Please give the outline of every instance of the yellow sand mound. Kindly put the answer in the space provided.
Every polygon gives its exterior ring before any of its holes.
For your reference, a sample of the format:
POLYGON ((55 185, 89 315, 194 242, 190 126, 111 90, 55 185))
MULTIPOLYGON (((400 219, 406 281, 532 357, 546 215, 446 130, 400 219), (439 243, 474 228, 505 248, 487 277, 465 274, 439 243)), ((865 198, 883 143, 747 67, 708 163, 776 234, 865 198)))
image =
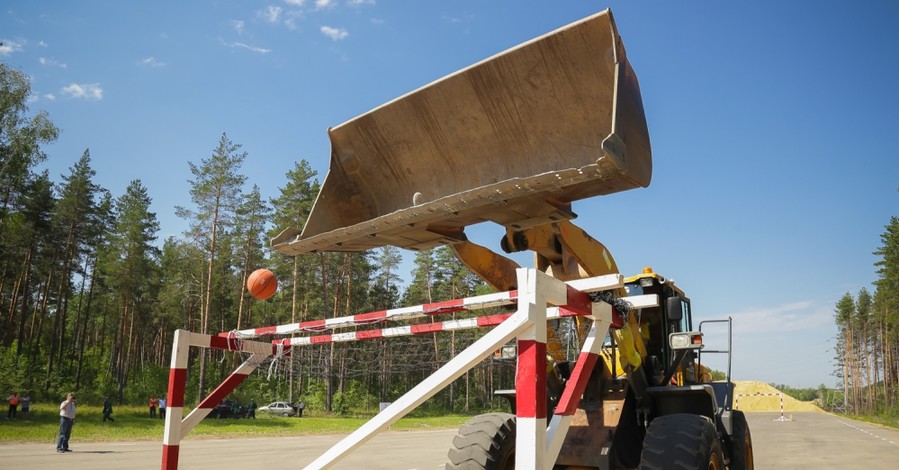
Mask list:
MULTIPOLYGON (((781 412, 780 391, 766 383, 750 381, 735 381, 735 399, 734 408, 747 412, 781 412)), ((812 402, 802 402, 783 393, 783 406, 784 412, 807 411, 823 411, 812 402)))

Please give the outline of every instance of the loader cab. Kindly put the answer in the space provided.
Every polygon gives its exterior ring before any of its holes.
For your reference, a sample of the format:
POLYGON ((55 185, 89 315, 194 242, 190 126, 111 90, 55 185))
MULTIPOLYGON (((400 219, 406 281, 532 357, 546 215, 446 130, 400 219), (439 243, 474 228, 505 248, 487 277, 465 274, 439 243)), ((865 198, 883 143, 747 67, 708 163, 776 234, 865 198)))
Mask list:
POLYGON ((650 268, 645 268, 642 273, 625 279, 625 287, 629 296, 642 295, 657 295, 659 301, 656 307, 644 308, 639 311, 640 329, 647 351, 647 359, 645 363, 647 377, 659 377, 664 370, 674 359, 675 354, 668 345, 668 337, 672 333, 692 331, 692 318, 689 298, 670 280, 656 273, 650 268))

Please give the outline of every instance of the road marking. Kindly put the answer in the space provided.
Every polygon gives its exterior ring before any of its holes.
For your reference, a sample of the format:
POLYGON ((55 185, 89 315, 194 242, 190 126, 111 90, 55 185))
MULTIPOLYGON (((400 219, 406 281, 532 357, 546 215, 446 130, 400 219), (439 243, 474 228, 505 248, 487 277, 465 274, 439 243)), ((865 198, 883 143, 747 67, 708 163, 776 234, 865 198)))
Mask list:
POLYGON ((889 443, 893 445, 899 446, 896 442, 889 440, 885 438, 872 433, 866 430, 856 426, 843 421, 837 420, 842 424, 873 437, 889 443))

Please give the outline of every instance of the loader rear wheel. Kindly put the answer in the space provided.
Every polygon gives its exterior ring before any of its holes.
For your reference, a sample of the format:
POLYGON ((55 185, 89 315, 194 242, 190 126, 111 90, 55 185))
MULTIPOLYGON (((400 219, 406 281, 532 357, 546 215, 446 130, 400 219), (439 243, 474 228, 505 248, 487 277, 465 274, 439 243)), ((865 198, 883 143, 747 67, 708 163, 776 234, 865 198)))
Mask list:
POLYGON ((732 419, 733 433, 731 437, 732 455, 729 470, 754 470, 754 460, 751 436, 749 427, 743 412, 739 411, 733 411, 732 419))
POLYGON ((654 419, 650 424, 645 439, 641 459, 641 470, 688 469, 724 470, 723 452, 714 424, 703 416, 690 414, 673 414, 654 419))
POLYGON ((445 467, 448 470, 513 470, 515 466, 515 449, 516 419, 514 415, 506 413, 491 413, 474 417, 461 427, 457 435, 453 440, 453 446, 448 453, 448 462, 445 467))

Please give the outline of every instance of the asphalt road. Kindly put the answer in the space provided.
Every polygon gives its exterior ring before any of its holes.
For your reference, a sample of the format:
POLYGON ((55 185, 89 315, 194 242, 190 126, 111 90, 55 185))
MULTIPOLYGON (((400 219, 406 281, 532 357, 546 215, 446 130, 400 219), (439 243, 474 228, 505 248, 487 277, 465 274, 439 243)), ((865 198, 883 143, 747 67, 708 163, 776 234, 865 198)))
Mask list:
MULTIPOLYGON (((780 413, 748 413, 748 418, 754 442, 756 469, 832 469, 863 468, 871 470, 894 470, 899 462, 899 430, 889 429, 819 413, 794 413, 791 421, 779 421, 780 413)), ((190 440, 182 442, 179 469, 245 470, 255 468, 270 468, 301 469, 339 440, 342 436, 309 436, 303 437, 213 440, 190 440)), ((35 470, 55 469, 78 470, 108 469, 147 470, 161 468, 161 444, 157 442, 79 443, 75 432, 71 445, 74 453, 57 454, 53 444, 0 444, 0 468, 35 470)), ((434 431, 387 432, 370 441, 336 465, 334 469, 399 470, 442 470, 447 450, 455 433, 454 429, 434 431)))

